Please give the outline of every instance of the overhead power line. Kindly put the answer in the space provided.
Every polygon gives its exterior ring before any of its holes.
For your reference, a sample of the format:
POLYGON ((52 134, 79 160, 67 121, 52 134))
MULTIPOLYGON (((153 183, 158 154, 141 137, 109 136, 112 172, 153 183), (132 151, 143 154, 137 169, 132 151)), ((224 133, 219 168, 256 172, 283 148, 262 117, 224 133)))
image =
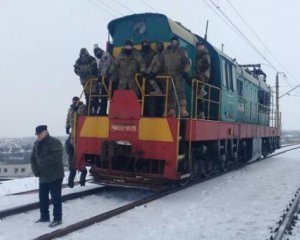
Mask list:
MULTIPOLYGON (((269 64, 271 68, 277 72, 277 73, 280 72, 276 66, 268 59, 267 59, 265 55, 260 52, 257 48, 247 37, 234 23, 221 9, 213 0, 210 0, 211 3, 219 10, 222 15, 232 26, 238 33, 238 36, 242 38, 245 42, 247 42, 250 47, 260 56, 269 64)), ((285 81, 291 86, 291 84, 285 77, 284 80, 285 81)))
POLYGON ((125 9, 132 13, 136 13, 134 11, 130 9, 126 6, 124 5, 120 2, 116 0, 113 0, 114 2, 121 6, 125 9))
POLYGON ((118 17, 117 16, 108 11, 94 3, 94 2, 90 0, 86 0, 87 2, 99 9, 109 15, 114 17, 118 17))
POLYGON ((125 15, 123 13, 116 9, 112 7, 108 4, 104 2, 101 0, 97 0, 97 1, 111 10, 121 15, 121 16, 125 15))
POLYGON ((206 0, 203 0, 204 3, 218 16, 229 28, 238 35, 240 34, 229 24, 227 20, 220 15, 211 5, 210 6, 206 0))
POLYGON ((220 12, 232 26, 239 34, 239 36, 243 38, 243 40, 247 42, 250 47, 259 55, 266 61, 268 62, 273 69, 277 72, 279 72, 279 70, 263 55, 256 47, 247 37, 235 24, 221 9, 213 0, 210 0, 210 1, 220 12))
MULTIPOLYGON (((292 77, 288 70, 287 69, 277 58, 273 53, 266 45, 264 41, 259 37, 253 29, 246 21, 241 15, 239 12, 233 5, 230 1, 231 0, 226 0, 227 2, 234 11, 239 17, 242 21, 248 28, 256 38, 264 47, 270 54, 279 65, 284 69, 285 73, 290 75, 290 77, 292 77)), ((292 78, 294 81, 298 83, 299 82, 292 78)), ((286 81, 288 81, 287 78, 286 81)), ((291 84, 290 87, 292 87, 291 84)))
POLYGON ((148 3, 146 1, 142 0, 139 0, 151 9, 155 11, 156 12, 160 12, 157 10, 148 3))

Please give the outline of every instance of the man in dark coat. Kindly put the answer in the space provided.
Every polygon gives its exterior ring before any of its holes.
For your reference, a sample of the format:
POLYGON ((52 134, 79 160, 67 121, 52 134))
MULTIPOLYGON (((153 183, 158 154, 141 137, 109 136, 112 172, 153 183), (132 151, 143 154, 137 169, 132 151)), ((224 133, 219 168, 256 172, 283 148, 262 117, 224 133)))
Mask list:
POLYGON ((62 158, 63 153, 62 144, 59 140, 49 135, 46 125, 41 125, 36 127, 36 131, 37 139, 34 144, 33 150, 31 156, 31 165, 32 171, 36 177, 39 177, 39 189, 40 211, 41 217, 36 222, 50 222, 49 207, 49 191, 50 193, 54 208, 53 211, 53 220, 48 227, 54 227, 58 225, 62 224, 62 204, 61 195, 62 183, 64 176, 64 172, 62 158))

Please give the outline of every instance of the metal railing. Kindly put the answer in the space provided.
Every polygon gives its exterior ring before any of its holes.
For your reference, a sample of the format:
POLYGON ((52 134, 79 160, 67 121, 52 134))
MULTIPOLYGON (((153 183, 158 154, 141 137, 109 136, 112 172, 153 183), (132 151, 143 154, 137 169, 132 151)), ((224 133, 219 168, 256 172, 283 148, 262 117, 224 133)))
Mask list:
POLYGON ((89 97, 87 105, 87 115, 90 115, 91 105, 91 99, 95 97, 98 98, 107 98, 108 101, 111 100, 112 94, 112 82, 110 78, 109 81, 106 77, 102 77, 101 80, 101 82, 99 82, 98 78, 90 78, 85 85, 81 94, 80 97, 80 99, 87 88, 88 88, 89 97), (94 87, 96 88, 94 92, 93 86, 94 87), (108 80, 108 84, 107 86, 107 82, 108 80), (96 94, 94 93, 97 92, 96 94))
POLYGON ((240 102, 243 106, 244 110, 244 114, 239 116, 241 121, 252 124, 262 124, 267 126, 276 127, 280 127, 280 120, 275 116, 280 116, 277 111, 271 103, 270 106, 251 101, 246 98, 239 95, 238 98, 239 104, 240 102))
POLYGON ((204 112, 204 110, 205 106, 207 106, 207 110, 205 112, 207 112, 207 116, 205 118, 209 120, 219 120, 220 118, 220 107, 221 93, 220 88, 217 87, 204 82, 197 79, 192 79, 192 85, 191 106, 191 118, 198 119, 200 118, 199 113, 200 112, 199 108, 202 107, 202 111, 204 112), (218 107, 213 109, 217 112, 217 117, 214 117, 212 112, 211 111, 211 110, 213 106, 214 106, 218 107), (194 99, 195 101, 195 108, 194 105, 194 99))
POLYGON ((141 104, 141 116, 143 116, 145 105, 145 99, 148 97, 163 97, 164 99, 164 111, 163 116, 165 117, 167 116, 169 100, 169 93, 170 95, 172 90, 173 91, 177 108, 177 117, 180 118, 180 107, 178 97, 174 83, 173 79, 171 76, 165 75, 157 76, 152 80, 157 81, 164 81, 162 92, 162 94, 156 95, 152 95, 146 91, 146 83, 147 79, 143 77, 142 76, 141 74, 137 73, 135 76, 135 80, 137 85, 139 89, 140 95, 139 101, 141 104))

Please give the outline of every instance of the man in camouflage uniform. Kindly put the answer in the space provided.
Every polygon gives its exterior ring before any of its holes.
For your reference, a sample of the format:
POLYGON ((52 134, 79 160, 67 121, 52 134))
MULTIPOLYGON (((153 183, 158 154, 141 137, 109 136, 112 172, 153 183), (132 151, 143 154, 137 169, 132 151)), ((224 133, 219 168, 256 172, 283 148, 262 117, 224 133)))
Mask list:
MULTIPOLYGON (((97 44, 95 44, 94 50, 94 54, 96 58, 97 62, 98 70, 98 77, 100 94, 103 95, 107 95, 106 91, 105 90, 102 86, 102 77, 106 77, 108 73, 108 71, 113 61, 113 59, 110 53, 106 52, 100 48, 99 48, 97 44)), ((103 97, 100 99, 100 110, 97 110, 97 113, 99 113, 99 115, 106 115, 108 97, 103 97)))
POLYGON ((141 72, 144 76, 145 74, 146 69, 145 68, 145 64, 140 55, 133 47, 133 43, 131 40, 127 40, 122 50, 120 55, 115 59, 109 70, 108 76, 115 75, 117 75, 119 79, 118 88, 119 90, 130 89, 134 90, 134 91, 139 98, 140 95, 140 91, 137 84, 135 80, 135 74, 141 72))
MULTIPOLYGON (((153 50, 149 41, 145 39, 141 43, 141 49, 139 52, 140 56, 144 62, 145 64, 145 68, 147 69, 150 65, 152 61, 152 60, 156 53, 155 50, 153 50)), ((155 112, 156 110, 155 108, 156 104, 156 100, 155 98, 151 96, 147 96, 145 99, 145 110, 144 115, 147 116, 151 116, 151 117, 155 116, 155 112)), ((149 82, 149 77, 147 73, 145 76, 146 77, 145 88, 145 93, 148 94, 150 93, 152 89, 152 85, 150 81, 149 82)))
MULTIPOLYGON (((202 42, 197 42, 196 47, 195 71, 195 78, 203 82, 203 83, 207 83, 209 82, 210 74, 210 69, 211 59, 207 49, 203 44, 202 42)), ((199 102, 199 112, 198 117, 202 119, 206 118, 205 117, 204 110, 204 100, 203 100, 205 92, 204 85, 202 85, 200 89, 200 92, 198 96, 200 97, 199 102)))
POLYGON ((160 95, 162 94, 161 90, 156 81, 155 78, 158 75, 162 75, 164 71, 163 66, 164 65, 163 60, 163 54, 164 46, 162 42, 157 42, 156 45, 156 53, 152 59, 151 63, 147 68, 147 73, 149 80, 149 82, 154 91, 151 92, 151 95, 160 95))
POLYGON ((98 86, 98 84, 97 80, 91 81, 89 81, 90 79, 95 78, 97 79, 98 75, 97 65, 96 60, 94 57, 90 56, 86 48, 82 48, 80 51, 79 57, 76 61, 75 65, 74 66, 74 70, 77 75, 80 76, 80 81, 83 87, 85 87, 84 92, 86 100, 86 104, 89 106, 91 101, 91 104, 89 111, 90 110, 93 115, 95 115, 99 105, 99 102, 97 97, 91 97, 90 94, 95 95, 99 94, 97 90, 98 90, 97 84, 98 86))
MULTIPOLYGON (((181 117, 187 117, 189 114, 186 109, 185 85, 185 80, 189 80, 190 62, 186 51, 180 47, 179 43, 179 39, 175 36, 171 38, 171 44, 168 48, 164 53, 164 68, 165 74, 170 75, 173 79, 180 106, 180 113, 181 117)), ((167 115, 173 117, 175 116, 175 99, 172 88, 170 85, 169 94, 168 104, 169 110, 167 115)))
POLYGON ((164 110, 164 105, 165 99, 162 95, 162 93, 161 89, 165 89, 165 82, 161 81, 157 81, 156 78, 157 75, 164 75, 164 71, 163 66, 164 68, 163 59, 163 54, 164 46, 162 42, 157 42, 156 45, 156 53, 153 58, 150 65, 147 69, 147 73, 148 81, 151 86, 153 90, 153 91, 150 92, 151 95, 156 96, 155 99, 154 105, 155 107, 154 112, 155 110, 155 116, 160 116, 163 114, 164 110))
MULTIPOLYGON (((68 111, 66 122, 66 133, 70 135, 69 136, 65 143, 65 145, 66 151, 68 155, 69 173, 68 182, 68 186, 73 189, 74 183, 74 179, 76 174, 76 170, 74 166, 75 156, 74 150, 75 142, 75 138, 74 140, 76 128, 75 127, 75 121, 77 122, 79 116, 81 115, 85 115, 86 113, 85 105, 81 102, 77 96, 73 97, 72 102, 68 111), (70 133, 70 129, 72 130, 70 133)), ((87 170, 86 169, 82 171, 81 170, 80 179, 80 185, 83 186, 85 185, 85 179, 87 174, 87 170)))

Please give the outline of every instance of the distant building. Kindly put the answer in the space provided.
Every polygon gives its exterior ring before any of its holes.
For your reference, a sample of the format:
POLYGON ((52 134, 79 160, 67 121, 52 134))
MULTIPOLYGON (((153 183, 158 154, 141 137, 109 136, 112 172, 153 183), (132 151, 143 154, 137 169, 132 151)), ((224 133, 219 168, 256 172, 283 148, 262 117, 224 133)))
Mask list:
POLYGON ((17 178, 33 176, 31 169, 31 165, 29 164, 0 164, 0 177, 3 178, 17 178))

